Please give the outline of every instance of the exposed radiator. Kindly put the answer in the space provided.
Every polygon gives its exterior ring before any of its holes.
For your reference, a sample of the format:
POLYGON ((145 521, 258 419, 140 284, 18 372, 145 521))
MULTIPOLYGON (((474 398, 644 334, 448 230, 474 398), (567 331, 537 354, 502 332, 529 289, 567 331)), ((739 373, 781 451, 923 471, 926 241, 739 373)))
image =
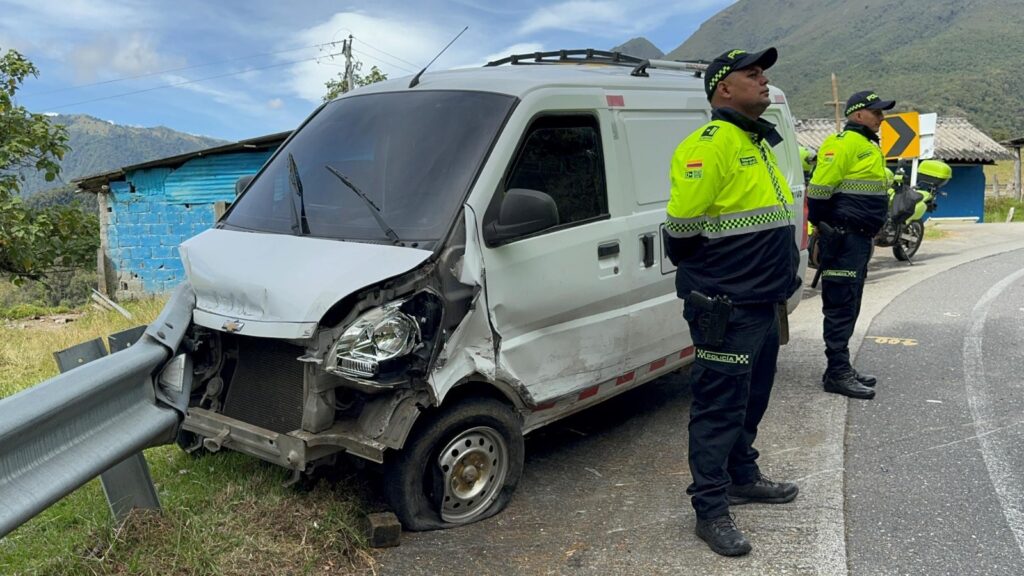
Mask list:
POLYGON ((301 428, 303 391, 303 365, 296 359, 304 353, 302 348, 269 339, 239 337, 239 361, 227 392, 223 412, 227 416, 280 433, 289 432, 301 428))

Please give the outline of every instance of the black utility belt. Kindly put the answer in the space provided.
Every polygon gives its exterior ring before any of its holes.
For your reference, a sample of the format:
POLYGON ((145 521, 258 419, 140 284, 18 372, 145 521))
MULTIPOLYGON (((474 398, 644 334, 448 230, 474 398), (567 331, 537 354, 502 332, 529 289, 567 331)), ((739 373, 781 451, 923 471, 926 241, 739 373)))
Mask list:
POLYGON ((849 233, 869 238, 873 238, 875 236, 875 232, 862 227, 851 225, 847 223, 841 223, 833 226, 836 231, 842 234, 849 233))

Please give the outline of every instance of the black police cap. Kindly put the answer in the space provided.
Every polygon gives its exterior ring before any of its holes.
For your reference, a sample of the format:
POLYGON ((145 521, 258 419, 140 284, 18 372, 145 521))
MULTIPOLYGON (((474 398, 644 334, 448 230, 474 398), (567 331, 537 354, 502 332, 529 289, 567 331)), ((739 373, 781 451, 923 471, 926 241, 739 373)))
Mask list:
POLYGON ((845 115, 848 116, 854 112, 861 109, 880 110, 891 110, 897 102, 893 101, 882 100, 874 91, 868 90, 858 92, 852 95, 847 102, 845 111, 845 115))
POLYGON ((738 49, 728 51, 715 58, 708 66, 704 75, 705 90, 708 99, 710 100, 719 82, 723 80, 730 73, 757 65, 766 70, 776 62, 778 55, 776 48, 770 47, 762 51, 751 53, 738 49))

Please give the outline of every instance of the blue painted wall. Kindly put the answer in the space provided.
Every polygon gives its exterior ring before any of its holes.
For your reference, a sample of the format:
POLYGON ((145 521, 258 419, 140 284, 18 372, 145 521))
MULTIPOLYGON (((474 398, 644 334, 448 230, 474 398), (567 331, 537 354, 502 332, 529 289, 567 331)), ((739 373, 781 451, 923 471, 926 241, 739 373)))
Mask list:
POLYGON ((939 206, 935 212, 930 213, 929 217, 977 217, 979 222, 983 222, 984 212, 985 177, 982 165, 954 165, 952 179, 941 189, 947 196, 940 196, 937 201, 939 206))
POLYGON ((107 252, 117 276, 116 294, 120 297, 134 297, 167 292, 186 278, 176 247, 183 241, 211 227, 214 222, 214 203, 220 201, 231 202, 234 198, 234 184, 238 177, 256 173, 274 151, 260 150, 195 158, 176 169, 164 168, 143 169, 128 173, 124 182, 111 182, 107 217, 107 252))

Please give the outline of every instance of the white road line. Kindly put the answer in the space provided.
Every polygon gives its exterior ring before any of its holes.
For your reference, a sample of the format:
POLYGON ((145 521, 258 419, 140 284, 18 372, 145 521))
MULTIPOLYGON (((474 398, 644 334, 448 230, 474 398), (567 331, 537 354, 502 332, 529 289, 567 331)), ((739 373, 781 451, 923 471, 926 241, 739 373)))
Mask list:
POLYGON ((993 301, 1012 284, 1024 277, 1024 268, 1006 277, 991 287, 972 309, 970 327, 964 340, 963 361, 966 392, 982 455, 990 478, 994 487, 1005 518, 1016 539, 1019 548, 1024 554, 1024 487, 1016 476, 1005 451, 1001 448, 997 437, 990 435, 992 430, 983 423, 992 419, 991 402, 987 394, 983 357, 983 330, 993 301))

